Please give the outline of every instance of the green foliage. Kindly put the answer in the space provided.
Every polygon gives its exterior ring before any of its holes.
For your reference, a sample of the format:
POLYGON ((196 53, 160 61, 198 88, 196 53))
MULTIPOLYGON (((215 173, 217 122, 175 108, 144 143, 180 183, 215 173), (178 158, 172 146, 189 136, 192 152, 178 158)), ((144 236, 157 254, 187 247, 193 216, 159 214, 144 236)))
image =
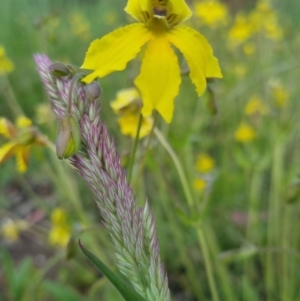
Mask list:
MULTIPOLYGON (((157 126, 176 154, 194 202, 189 205, 178 172, 170 155, 154 135, 147 150, 147 137, 139 143, 132 175, 132 184, 137 196, 137 202, 143 207, 146 196, 156 217, 162 257, 168 274, 173 300, 213 300, 211 278, 215 285, 219 300, 244 301, 276 300, 299 301, 299 246, 300 237, 297 228, 300 213, 299 100, 299 45, 299 1, 273 1, 283 32, 282 41, 273 41, 258 33, 246 42, 234 47, 228 42, 228 32, 236 14, 232 14, 227 24, 214 28, 204 25, 194 16, 190 24, 208 38, 222 67, 224 79, 209 83, 210 90, 199 100, 193 85, 184 74, 179 94, 176 99, 174 121, 168 126, 158 119, 157 126), (199 153, 207 153, 215 160, 215 167, 210 173, 200 173, 194 166, 199 153), (244 121, 255 131, 255 139, 246 143, 235 140, 236 131, 244 121), (245 114, 245 108, 253 96, 258 96, 267 108, 267 113, 245 114), (283 106, 276 95, 282 87, 288 95, 288 101, 283 106), (200 177, 206 185, 202 191, 194 190, 193 181, 200 177), (255 45, 256 51, 250 55, 245 54, 244 47, 249 43, 255 45), (210 278, 206 272, 211 268, 210 278)), ((31 300, 60 301, 122 300, 120 296, 105 277, 101 277, 80 254, 73 241, 79 237, 85 240, 88 249, 109 266, 115 266, 115 259, 109 237, 87 187, 66 162, 60 162, 48 149, 35 148, 30 156, 29 171, 24 175, 17 175, 14 162, 9 161, 0 166, 0 247, 15 252, 0 252, 0 298, 6 301, 24 301, 31 300), (51 245, 49 239, 52 227, 51 214, 56 206, 64 209, 69 233, 72 237, 68 245, 72 255, 68 261, 65 256, 68 248, 51 245), (7 219, 26 222, 26 228, 16 226, 19 238, 12 240, 3 234, 7 219), (27 245, 33 245, 29 252, 25 251, 27 245)), ((56 140, 57 124, 49 108, 39 125, 36 110, 38 105, 49 103, 32 60, 33 53, 45 53, 56 62, 82 64, 85 53, 91 41, 129 22, 123 8, 127 1, 66 1, 0 0, 0 43, 15 66, 14 72, 0 77, 0 116, 15 120, 13 97, 17 101, 22 110, 52 142, 56 140), (82 31, 74 29, 75 20, 79 20, 82 31)), ((103 93, 101 97, 102 118, 114 138, 123 162, 129 161, 133 144, 132 139, 121 135, 118 124, 109 104, 119 90, 130 87, 139 70, 139 58, 128 65, 125 71, 112 74, 100 80, 103 93)), ((247 13, 255 6, 246 1, 247 13)), ((7 141, 1 135, 0 147, 7 141)), ((180 58, 184 70, 184 59, 180 58)))
POLYGON ((146 301, 143 297, 134 290, 124 279, 124 278, 115 273, 110 269, 98 258, 90 252, 82 245, 80 241, 79 240, 79 245, 82 251, 95 266, 103 273, 116 288, 124 298, 127 301, 146 301))

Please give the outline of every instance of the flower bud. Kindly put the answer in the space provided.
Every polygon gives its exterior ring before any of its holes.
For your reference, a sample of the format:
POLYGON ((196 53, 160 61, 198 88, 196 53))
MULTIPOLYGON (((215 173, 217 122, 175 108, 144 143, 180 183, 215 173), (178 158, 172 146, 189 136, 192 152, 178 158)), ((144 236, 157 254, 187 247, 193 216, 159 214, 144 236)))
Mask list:
POLYGON ((77 153, 80 147, 81 143, 81 136, 79 126, 75 118, 69 115, 68 115, 59 121, 58 132, 56 143, 56 153, 58 158, 61 159, 66 159, 72 156, 76 153, 77 153))
POLYGON ((49 72, 54 76, 59 77, 64 77, 70 75, 70 69, 65 65, 61 63, 52 63, 48 68, 49 72))
POLYGON ((99 83, 95 81, 94 81, 91 83, 86 85, 86 91, 89 97, 91 97, 93 101, 94 100, 100 97, 102 93, 102 90, 99 83))

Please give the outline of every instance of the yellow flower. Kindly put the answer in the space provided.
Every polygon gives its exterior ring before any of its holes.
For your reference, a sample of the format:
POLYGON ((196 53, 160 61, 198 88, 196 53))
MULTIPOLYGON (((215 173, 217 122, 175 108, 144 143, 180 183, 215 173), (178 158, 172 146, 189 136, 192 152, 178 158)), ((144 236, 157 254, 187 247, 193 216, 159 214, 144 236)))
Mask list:
POLYGON ((245 107, 244 111, 246 115, 252 115, 257 113, 263 115, 267 113, 268 111, 268 109, 266 105, 262 102, 261 98, 256 95, 255 95, 251 97, 245 107))
POLYGON ((138 112, 139 113, 141 106, 141 102, 140 95, 137 89, 135 88, 127 88, 129 89, 124 89, 119 91, 116 96, 116 99, 111 102, 110 105, 116 115, 117 114, 121 115, 138 112))
POLYGON ((197 171, 201 172, 202 173, 207 173, 211 171, 214 168, 215 164, 214 159, 207 154, 203 154, 205 153, 198 155, 198 157, 196 163, 196 167, 197 171))
POLYGON ((201 178, 198 178, 194 180, 193 187, 194 185, 195 190, 199 191, 203 191, 205 189, 207 185, 205 180, 201 178))
POLYGON ((236 44, 240 44, 244 42, 250 38, 253 35, 254 31, 253 25, 248 19, 245 14, 239 12, 236 16, 233 24, 229 31, 229 39, 232 43, 236 44))
MULTIPOLYGON (((136 137, 139 120, 141 105, 140 94, 136 88, 130 88, 128 89, 124 89, 119 91, 115 100, 110 103, 111 108, 113 109, 114 113, 120 116, 118 120, 121 130, 122 134, 131 136, 132 138, 136 137)), ((153 125, 153 120, 151 116, 147 117, 143 117, 142 123, 141 125, 139 138, 141 139, 149 134, 153 125)))
POLYGON ((245 44, 243 48, 243 52, 248 56, 249 56, 255 53, 256 51, 256 45, 253 43, 249 42, 245 44))
POLYGON ((49 233, 49 240, 50 244, 62 247, 68 246, 67 245, 71 236, 71 230, 69 224, 67 220, 67 216, 64 210, 60 208, 55 208, 51 215, 51 221, 52 225, 51 229, 49 233))
POLYGON ((18 240, 21 231, 25 230, 28 226, 27 222, 26 222, 22 220, 15 221, 11 219, 7 218, 9 219, 5 219, 2 225, 1 224, 0 232, 2 236, 8 240, 13 242, 17 240, 18 240))
POLYGON ((14 70, 14 66, 12 62, 8 59, 5 53, 5 49, 1 46, 0 47, 0 75, 7 73, 9 73, 13 71, 14 70))
POLYGON ((90 38, 90 26, 88 22, 83 15, 77 12, 74 12, 70 14, 69 18, 73 34, 76 36, 77 36, 83 40, 86 40, 90 38))
POLYGON ((206 25, 213 27, 226 24, 228 20, 228 10, 226 5, 216 0, 203 0, 205 1, 200 1, 195 4, 195 12, 196 16, 200 18, 201 22, 206 25))
POLYGON ((268 38, 274 40, 279 40, 282 38, 283 34, 282 28, 280 27, 278 19, 278 16, 276 12, 271 6, 270 1, 261 0, 257 2, 255 9, 251 12, 249 16, 249 20, 253 25, 253 26, 257 32, 261 32, 268 38))
POLYGON ((4 118, 0 118, 0 134, 11 140, 0 147, 0 164, 1 164, 14 155, 16 156, 17 164, 17 168, 20 173, 26 172, 28 166, 29 154, 29 149, 31 145, 35 144, 40 145, 44 145, 44 142, 42 138, 31 125, 32 124, 31 120, 23 116, 17 118, 15 126, 6 119, 4 118))
POLYGON ((202 95, 206 87, 206 78, 214 77, 221 78, 222 76, 218 62, 214 56, 211 47, 203 36, 193 29, 179 24, 191 17, 192 13, 184 0, 129 0, 125 9, 127 13, 134 17, 138 22, 118 29, 100 39, 93 41, 88 50, 82 68, 94 71, 84 78, 84 82, 89 83, 98 77, 103 77, 112 72, 124 70, 128 62, 136 57, 142 46, 147 45, 141 67, 141 73, 134 81, 141 94, 143 103, 143 107, 141 112, 144 117, 151 115, 153 108, 157 110, 168 124, 172 120, 174 107, 174 99, 178 94, 181 81, 179 63, 171 45, 175 46, 184 55, 190 70, 190 77, 196 88, 198 95, 202 95))
POLYGON ((241 77, 243 77, 247 72, 247 66, 245 64, 241 63, 240 63, 236 65, 235 65, 233 70, 236 75, 236 76, 241 77))
POLYGON ((289 100, 290 94, 285 88, 280 85, 279 85, 272 87, 272 95, 274 98, 276 103, 279 108, 285 108, 289 100))
MULTIPOLYGON (((118 119, 118 123, 119 123, 121 129, 121 133, 124 135, 128 135, 134 138, 136 137, 138 124, 139 120, 139 115, 133 114, 129 115, 127 115, 118 119)), ((141 125, 139 137, 140 139, 146 136, 150 133, 151 130, 153 125, 153 121, 151 117, 144 117, 142 121, 142 125, 141 125)))
POLYGON ((246 143, 252 141, 255 137, 255 132, 253 128, 249 125, 246 123, 241 123, 237 130, 236 129, 235 135, 235 139, 240 142, 242 143, 246 143))

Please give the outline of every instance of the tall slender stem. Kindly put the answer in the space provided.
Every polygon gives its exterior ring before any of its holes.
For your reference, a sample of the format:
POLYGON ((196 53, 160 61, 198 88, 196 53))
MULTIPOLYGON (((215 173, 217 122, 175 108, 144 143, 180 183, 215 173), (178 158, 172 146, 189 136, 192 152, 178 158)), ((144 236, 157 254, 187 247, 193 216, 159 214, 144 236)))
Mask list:
POLYGON ((154 120, 154 121, 150 132, 147 141, 147 143, 144 149, 144 153, 142 158, 139 164, 139 168, 135 182, 132 185, 133 188, 137 187, 138 183, 141 178, 141 176, 145 162, 147 156, 151 141, 152 141, 154 130, 155 127, 158 119, 158 115, 155 111, 154 120))
POLYGON ((201 226, 198 226, 196 230, 201 249, 202 249, 203 257, 205 265, 207 275, 209 284, 210 290, 212 294, 213 298, 214 301, 220 301, 213 273, 213 270, 211 262, 207 244, 206 240, 201 224, 201 226))
POLYGON ((190 208, 192 208, 194 204, 194 200, 186 177, 184 173, 184 171, 178 158, 176 154, 170 145, 161 133, 157 128, 156 129, 155 127, 154 132, 156 136, 162 145, 164 147, 171 157, 174 163, 178 173, 181 183, 182 184, 186 199, 190 208))
MULTIPOLYGON (((156 127, 154 130, 156 136, 162 145, 170 155, 174 163, 178 173, 186 198, 190 210, 193 210, 194 205, 194 201, 192 193, 183 169, 179 160, 176 154, 170 145, 164 137, 156 127)), ((205 266, 209 284, 210 290, 212 294, 214 301, 220 301, 218 294, 216 285, 212 269, 212 266, 210 258, 207 244, 204 233, 203 234, 202 226, 196 228, 196 231, 200 246, 202 250, 205 266)))
POLYGON ((3 77, 5 81, 5 85, 3 93, 5 97, 5 99, 8 105, 11 109, 15 116, 19 116, 24 115, 24 113, 21 107, 18 102, 11 84, 9 78, 5 73, 3 77))
MULTIPOLYGON (((281 143, 278 143, 275 147, 273 155, 273 162, 271 180, 271 187, 269 200, 268 217, 268 246, 277 246, 280 244, 279 240, 280 236, 281 218, 281 210, 280 189, 282 168, 283 152, 283 147, 281 143)), ((267 299, 269 301, 273 301, 276 294, 275 289, 275 275, 278 275, 275 272, 274 265, 279 262, 274 262, 274 256, 271 252, 267 252, 266 259, 266 277, 267 299)))

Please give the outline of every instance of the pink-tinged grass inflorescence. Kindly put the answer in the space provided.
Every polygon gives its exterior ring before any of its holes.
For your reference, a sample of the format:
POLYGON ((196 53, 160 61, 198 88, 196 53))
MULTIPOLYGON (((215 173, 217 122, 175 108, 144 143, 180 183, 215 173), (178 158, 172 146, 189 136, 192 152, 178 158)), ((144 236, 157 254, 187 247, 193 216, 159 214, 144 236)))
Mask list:
POLYGON ((131 282, 137 291, 149 301, 170 300, 167 277, 161 262, 159 246, 156 231, 155 220, 147 202, 144 208, 137 208, 134 193, 127 181, 126 173, 122 167, 113 141, 110 137, 105 126, 100 119, 100 105, 98 101, 101 91, 96 82, 86 85, 81 83, 78 76, 67 66, 60 64, 53 65, 49 58, 44 55, 38 54, 34 56, 38 71, 50 98, 52 109, 59 121, 68 113, 78 122, 81 139, 81 146, 79 151, 70 158, 70 163, 74 165, 79 173, 87 182, 94 195, 95 200, 99 208, 105 224, 111 236, 115 249, 119 269, 131 282), (54 75, 56 71, 62 71, 58 77, 54 75))

